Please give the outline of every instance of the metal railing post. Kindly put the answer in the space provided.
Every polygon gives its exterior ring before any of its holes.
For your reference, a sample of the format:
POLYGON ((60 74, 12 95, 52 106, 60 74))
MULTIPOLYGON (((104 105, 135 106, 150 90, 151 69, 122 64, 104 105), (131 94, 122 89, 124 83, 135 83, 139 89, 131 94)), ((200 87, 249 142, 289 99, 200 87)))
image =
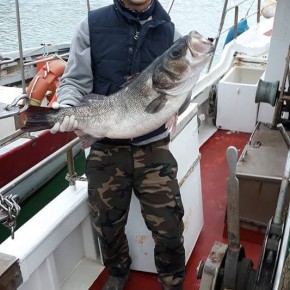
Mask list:
POLYGON ((257 23, 260 23, 260 16, 261 4, 261 0, 258 0, 257 5, 257 23))
POLYGON ((22 40, 21 31, 20 16, 19 5, 19 1, 17 0, 15 0, 16 10, 17 29, 18 37, 19 52, 20 62, 21 71, 22 81, 22 86, 23 94, 26 94, 26 90, 25 77, 24 68, 23 53, 22 40))
POLYGON ((239 7, 237 6, 235 6, 235 10, 234 23, 234 39, 236 39, 238 35, 238 21, 239 7))
POLYGON ((70 186, 74 186, 75 184, 75 180, 70 177, 72 177, 76 175, 74 164, 74 159, 72 149, 72 147, 68 149, 66 153, 67 157, 67 167, 68 171, 67 178, 66 178, 68 181, 70 186))

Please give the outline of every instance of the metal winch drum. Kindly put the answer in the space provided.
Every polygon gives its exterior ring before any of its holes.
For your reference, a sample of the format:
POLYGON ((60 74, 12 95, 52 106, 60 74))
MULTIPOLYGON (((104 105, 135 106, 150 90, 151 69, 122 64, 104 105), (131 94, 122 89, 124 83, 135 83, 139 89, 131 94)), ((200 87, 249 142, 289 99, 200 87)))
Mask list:
POLYGON ((271 82, 267 82, 260 79, 258 83, 255 98, 255 103, 259 103, 261 102, 270 104, 271 106, 275 106, 279 93, 279 81, 271 82))

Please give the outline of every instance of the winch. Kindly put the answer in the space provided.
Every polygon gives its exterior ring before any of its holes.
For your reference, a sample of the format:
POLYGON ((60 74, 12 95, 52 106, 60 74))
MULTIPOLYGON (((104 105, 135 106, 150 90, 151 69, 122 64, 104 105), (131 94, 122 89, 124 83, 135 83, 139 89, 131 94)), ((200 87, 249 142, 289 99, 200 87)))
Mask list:
POLYGON ((284 219, 283 212, 286 192, 290 175, 290 139, 283 126, 278 123, 278 127, 288 147, 288 153, 277 204, 274 217, 268 222, 258 268, 254 269, 252 260, 246 257, 246 253, 240 242, 239 227, 240 229, 239 210, 239 181, 236 175, 236 168, 238 156, 236 147, 229 147, 226 151, 229 170, 229 176, 227 180, 227 215, 228 237, 228 244, 221 243, 217 241, 214 244, 206 261, 201 261, 198 267, 198 278, 201 279, 200 290, 273 290, 290 290, 290 273, 286 265, 284 266, 285 258, 287 262, 288 248, 290 216, 284 219), (283 265, 285 270, 282 272, 283 265))

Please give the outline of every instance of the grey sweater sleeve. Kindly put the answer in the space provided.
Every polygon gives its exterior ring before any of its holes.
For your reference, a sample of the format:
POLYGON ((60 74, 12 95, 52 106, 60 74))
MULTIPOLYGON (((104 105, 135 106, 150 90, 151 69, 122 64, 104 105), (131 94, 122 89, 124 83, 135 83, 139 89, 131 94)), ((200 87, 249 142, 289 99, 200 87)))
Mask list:
POLYGON ((69 58, 65 71, 63 75, 60 80, 60 83, 57 89, 57 98, 59 103, 73 106, 77 104, 81 100, 83 96, 92 92, 93 84, 93 78, 91 64, 90 42, 89 37, 88 18, 85 18, 80 24, 77 29, 72 40, 70 49, 69 58))

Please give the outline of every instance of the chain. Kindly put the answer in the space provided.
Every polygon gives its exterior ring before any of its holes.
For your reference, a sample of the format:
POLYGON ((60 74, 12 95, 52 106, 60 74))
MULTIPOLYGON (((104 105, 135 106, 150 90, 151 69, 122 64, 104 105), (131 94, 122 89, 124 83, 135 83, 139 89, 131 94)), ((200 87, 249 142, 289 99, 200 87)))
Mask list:
POLYGON ((179 183, 179 186, 180 188, 189 176, 194 170, 195 168, 198 164, 201 158, 201 154, 199 153, 197 157, 194 161, 192 165, 191 165, 189 169, 185 175, 179 183))
POLYGON ((16 220, 21 208, 20 207, 17 203, 12 195, 3 197, 0 193, 0 223, 6 227, 10 229, 12 239, 14 239, 14 232, 16 225, 16 220))
POLYGON ((75 173, 72 175, 67 174, 65 178, 68 182, 74 181, 72 182, 79 181, 87 181, 87 178, 82 176, 79 176, 75 173))

